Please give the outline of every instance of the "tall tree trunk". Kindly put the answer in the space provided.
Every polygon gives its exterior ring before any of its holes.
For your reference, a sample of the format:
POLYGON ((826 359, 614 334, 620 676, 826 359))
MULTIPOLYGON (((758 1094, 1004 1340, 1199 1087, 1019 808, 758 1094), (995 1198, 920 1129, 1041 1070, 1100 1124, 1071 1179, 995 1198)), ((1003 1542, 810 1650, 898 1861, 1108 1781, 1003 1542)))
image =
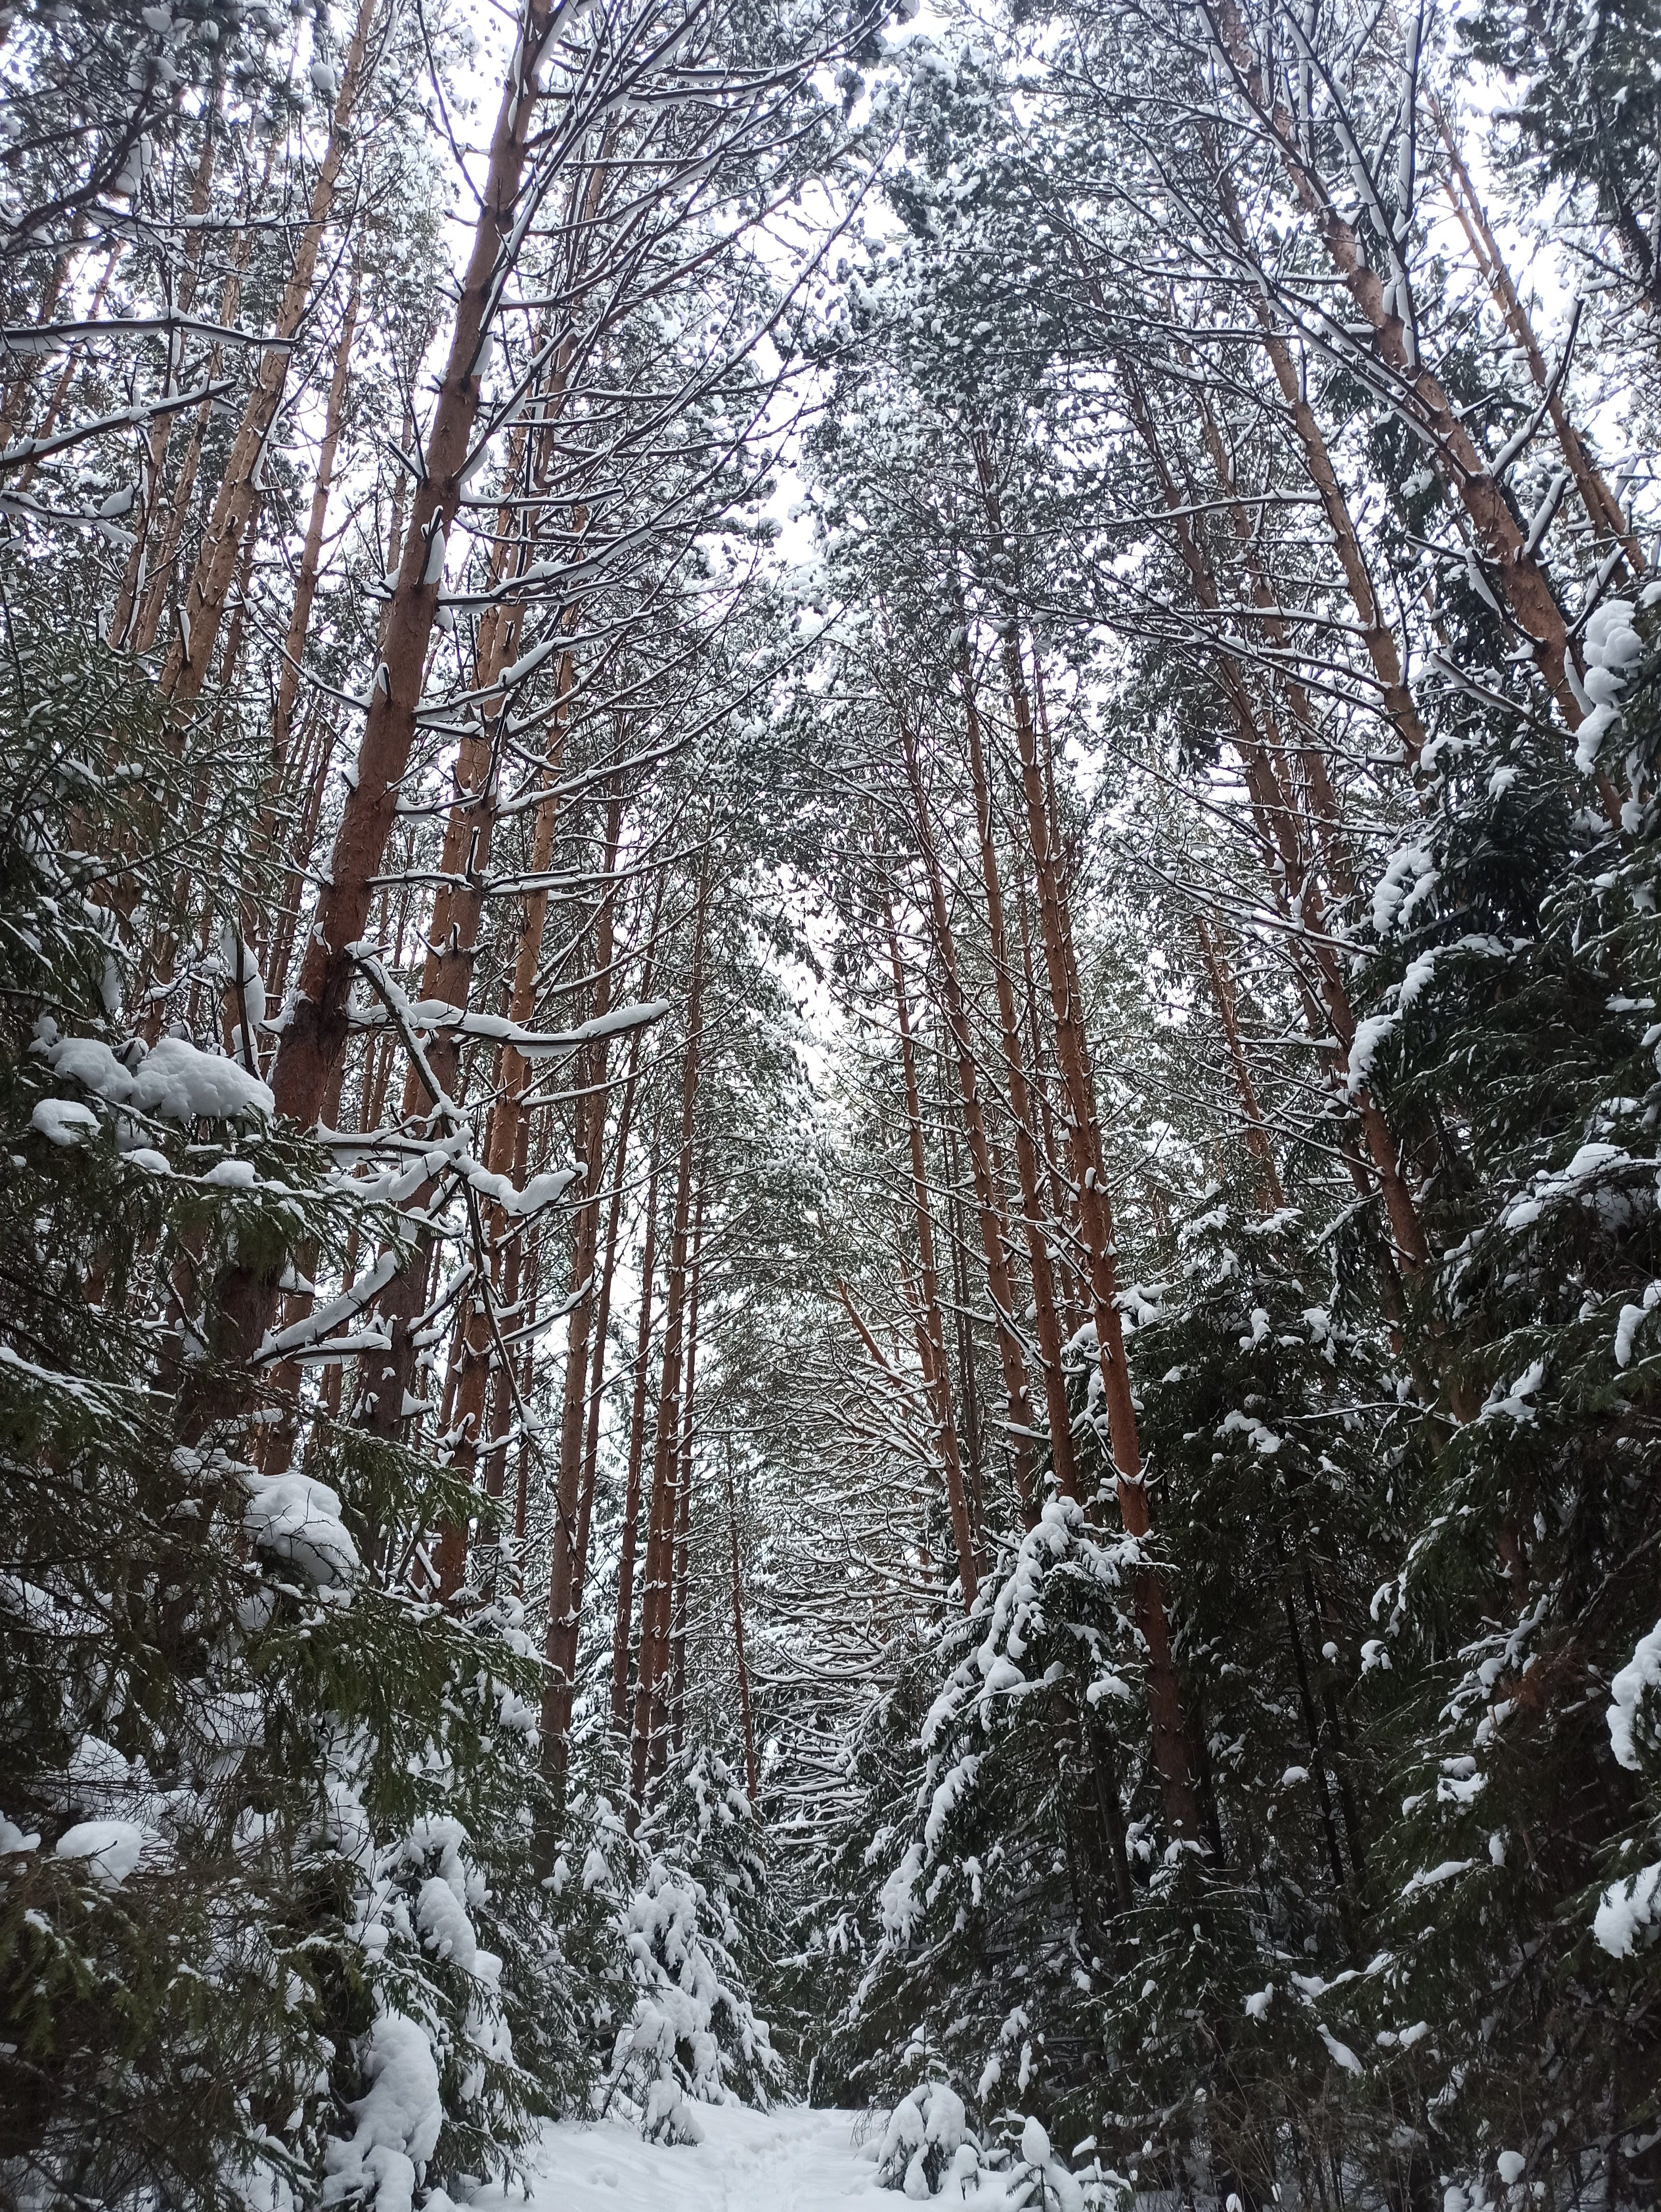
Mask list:
POLYGON ((1259 1167, 1268 1212, 1284 1210, 1287 1201, 1241 1038, 1232 981, 1203 915, 1196 912, 1195 925, 1204 972, 1221 1023, 1228 1049, 1232 1073, 1244 1114, 1246 1143, 1259 1167))
MULTIPOLYGON (((532 1228, 526 1265, 529 1290, 526 1303, 526 1348, 521 1376, 521 1395, 528 1399, 534 1380, 533 1352, 540 1282, 539 1261, 541 1231, 539 1224, 532 1228)), ((513 1534, 518 1583, 522 1585, 526 1543, 531 1439, 528 1434, 521 1434, 516 1476, 513 1534)), ((511 1376, 504 1371, 498 1378, 498 1387, 505 1400, 511 1396, 511 1376)), ((507 1425, 505 1413, 498 1425, 505 1437, 507 1425)))
POLYGON ((955 1120, 942 1111, 948 1183, 946 1228, 951 1262, 952 1320, 957 1350, 958 1399, 963 1409, 962 1441, 971 1521, 977 1547, 984 1543, 987 1527, 983 1449, 980 1415, 980 1395, 970 1301, 970 1273, 963 1218, 962 1180, 955 1120))
MULTIPOLYGON (((200 460, 215 403, 204 398, 197 409, 155 556, 149 563, 149 578, 131 625, 129 648, 137 656, 148 654, 155 644, 167 605, 173 565, 190 520, 200 460)), ((246 223, 232 246, 220 296, 219 321, 227 328, 234 326, 239 315, 242 285, 252 255, 256 232, 252 222, 246 223)), ((274 171, 278 139, 275 134, 268 140, 259 181, 249 198, 251 208, 263 204, 274 171)), ((216 339, 209 354, 208 382, 216 381, 222 364, 223 343, 216 339)))
POLYGON ((271 731, 271 755, 274 776, 281 778, 286 763, 293 714, 300 685, 304 650, 321 570, 323 542, 361 300, 362 264, 354 263, 326 399, 323 429, 307 529, 283 648, 271 731))
POLYGON ((366 81, 370 30, 378 0, 361 0, 331 121, 328 139, 312 191, 307 220, 275 319, 272 340, 264 355, 226 464, 212 512, 183 601, 179 631, 161 672, 159 689, 181 708, 192 704, 205 684, 243 536, 249 530, 259 500, 266 444, 284 396, 294 342, 311 301, 313 280, 326 228, 331 218, 355 108, 366 81))
MULTIPOLYGON (((594 1314, 593 1279, 597 1255, 609 1039, 602 1034, 581 1056, 576 1124, 577 1156, 585 1191, 574 1226, 574 1252, 551 1566, 546 1656, 549 1674, 543 1705, 545 1752, 562 1774, 574 1696, 581 1593, 578 1526, 589 1358, 594 1314)), ((615 880, 623 819, 622 792, 614 789, 606 813, 604 884, 596 939, 593 1018, 601 1021, 610 1010, 615 940, 615 880)))
POLYGON ((289 849, 287 870, 277 907, 269 919, 271 933, 266 974, 268 1003, 275 1008, 282 1006, 304 899, 305 880, 313 857, 331 762, 338 733, 336 712, 332 703, 316 717, 316 746, 304 755, 295 781, 306 794, 289 849))
POLYGON ((928 889, 930 915, 945 1012, 953 1042, 983 1250, 1007 1397, 1007 1415, 1016 1486, 1026 1527, 1035 1526, 1039 1513, 1031 1462, 1032 1409, 1025 1352, 1016 1321, 1017 1297, 1009 1263, 1007 1223, 993 1169, 980 1093, 977 1054, 970 1027, 940 858, 918 758, 916 735, 902 720, 900 737, 928 889))
POLYGON ((1080 1493, 1062 1360, 1063 1334, 1056 1302, 1054 1267, 1043 1228, 1046 1209, 1040 1182, 1040 1155, 1011 966, 989 778, 967 642, 960 652, 959 680, 964 702, 970 780, 977 815, 982 882, 987 904, 992 965, 999 1012, 1005 1079, 1012 1121, 1034 1309, 1035 1326, 1049 1426, 1052 1470, 1061 1494, 1077 1499, 1080 1493))
POLYGON ((1075 1206, 1066 1174, 1052 1090, 1052 1055, 1046 1046, 1034 953, 1035 914, 1019 846, 1012 849, 1011 861, 1015 872, 1016 908, 1021 937, 1024 1042, 1030 1056, 1031 1094, 1037 1106, 1042 1139, 1041 1154, 1050 1192, 1049 1217, 1054 1227, 1053 1256, 1061 1316, 1068 1335, 1074 1335, 1081 1326, 1087 1294, 1080 1266, 1075 1206))
MULTIPOLYGON (((149 551, 161 493, 163 468, 175 418, 171 410, 152 422, 143 465, 143 497, 107 634, 111 645, 123 647, 143 589, 149 551)), ((203 114, 203 141, 193 179, 189 209, 194 226, 186 238, 173 308, 181 319, 192 313, 206 232, 200 221, 209 209, 216 144, 216 131, 223 88, 222 73, 216 72, 212 95, 203 114)), ((164 390, 169 397, 173 391, 185 343, 182 331, 170 337, 164 390)))
POLYGON ((1471 180, 1442 102, 1433 94, 1427 102, 1450 160, 1447 194, 1476 263, 1524 357, 1536 387, 1546 398, 1547 413, 1595 534, 1617 545, 1634 577, 1646 574, 1648 565, 1636 532, 1629 526, 1616 496, 1590 455, 1546 363, 1531 325, 1471 180))
MULTIPOLYGON (((271 1073, 277 1109, 289 1121, 307 1127, 314 1118, 331 1063, 344 1045, 355 963, 351 954, 367 921, 371 884, 386 848, 415 730, 423 676, 442 579, 444 544, 461 497, 461 477, 480 404, 479 366, 489 316, 517 241, 517 209, 529 142, 541 114, 535 79, 554 16, 553 0, 525 0, 520 34, 492 137, 480 212, 457 305, 449 354, 411 507, 403 555, 387 615, 381 672, 372 689, 354 787, 349 792, 301 975, 299 994, 271 1073)), ((247 1334, 240 1314, 231 1317, 247 1334)))
MULTIPOLYGON (((45 327, 52 322, 82 249, 88 226, 85 209, 78 209, 72 222, 69 242, 52 264, 42 289, 35 318, 37 326, 45 327)), ((16 374, 0 397, 0 450, 17 441, 38 371, 39 356, 25 356, 16 374)))
MULTIPOLYGON (((845 1282, 838 1280, 836 1289, 861 1344, 874 1368, 887 1382, 897 1407, 922 1415, 926 1434, 917 1440, 917 1456, 926 1463, 932 1475, 946 1478, 946 1462, 937 1444, 931 1446, 928 1436, 939 1437, 935 1391, 929 1375, 929 1347, 909 1264, 902 1252, 900 1268, 903 1306, 912 1318, 923 1387, 920 1395, 885 1355, 868 1324, 858 1310, 845 1282)), ((928 1519, 931 1494, 921 1484, 912 1490, 912 1502, 919 1512, 918 1562, 925 1579, 932 1573, 933 1558, 928 1539, 928 1519)), ((966 1613, 972 1604, 962 1552, 957 1552, 960 1593, 966 1613)), ((968 1555, 970 1569, 974 1569, 973 1553, 968 1555)))
MULTIPOLYGON (((420 986, 422 1002, 465 1010, 469 1001, 496 816, 495 763, 499 714, 485 732, 471 729, 462 745, 456 771, 458 794, 447 818, 431 927, 426 935, 420 986)), ((425 1300, 434 1237, 428 1215, 440 1186, 429 1178, 405 1209, 411 1228, 406 1258, 380 1295, 377 1310, 391 1346, 369 1361, 366 1388, 374 1401, 374 1432, 388 1438, 397 1434, 413 1373, 413 1326, 425 1300)), ((437 1022, 424 1040, 425 1070, 411 1056, 406 1070, 400 1121, 407 1124, 422 1114, 436 1127, 450 1121, 459 1109, 462 1033, 437 1022)), ((491 1253, 484 1248, 474 1255, 473 1316, 478 1340, 467 1364, 466 1425, 459 1439, 464 1472, 471 1474, 478 1443, 488 1364, 491 1253)), ((514 1160, 525 1061, 510 1043, 503 1048, 504 1086, 491 1118, 486 1164, 491 1173, 507 1174, 514 1160)), ((475 672, 478 689, 494 684, 516 633, 519 609, 493 606, 479 633, 475 672)), ((465 1571, 466 1530, 450 1522, 440 1540, 440 1577, 442 1593, 453 1596, 465 1571)), ((562 657, 549 766, 550 782, 557 779, 563 749, 568 655, 562 657)), ((514 1012, 526 948, 520 940, 510 1019, 529 1020, 514 1012)), ((493 1216, 480 1209, 488 1246, 493 1216)), ((541 928, 527 906, 525 929, 541 928)), ((313 932, 307 958, 316 951, 313 932)))
MULTIPOLYGON (((1041 931, 1050 990, 1057 1060, 1066 1101, 1068 1149, 1090 1276, 1098 1364, 1121 1516, 1129 1536, 1146 1539, 1151 1525, 1116 1295, 1116 1253, 1068 911, 1016 622, 1006 617, 1000 645, 1017 737, 1030 848, 1037 889, 1041 931)), ((1188 1763, 1185 1725, 1165 1605, 1156 1571, 1150 1564, 1137 1570, 1133 1586, 1134 1611, 1145 1648, 1153 1754, 1167 1822, 1179 1838, 1198 1838, 1198 1812, 1188 1763)), ((989 525, 1001 555, 1003 536, 989 452, 981 445, 977 452, 989 525)))
MULTIPOLYGON (((1235 657, 1220 643, 1213 648, 1213 664, 1230 713, 1233 735, 1266 851, 1279 866, 1278 897, 1295 933, 1293 941, 1309 963, 1329 1021, 1348 1060, 1356 1035, 1356 1021, 1342 969, 1329 934, 1319 885, 1307 863, 1299 811, 1282 783, 1274 759, 1278 746, 1265 738, 1244 673, 1235 657)), ((1402 1167, 1394 1133, 1364 1081, 1347 1086, 1374 1164, 1401 1262, 1409 1270, 1421 1270, 1429 1261, 1428 1244, 1402 1167)), ((1197 601, 1208 616, 1220 617, 1223 601, 1202 543, 1189 524, 1187 503, 1168 466, 1141 380, 1129 363, 1121 363, 1128 412, 1148 453, 1197 601)))
POLYGON ((703 1011, 712 861, 707 850, 701 867, 695 918, 686 1045, 683 1060, 677 1178, 670 1249, 665 1344, 655 1432, 643 1577, 639 1666, 630 1753, 629 1822, 632 1830, 644 1808, 648 1780, 662 1771, 668 1749, 667 1680, 680 1424, 683 1343, 691 1218, 691 1189, 703 1047, 703 1011))
MULTIPOLYGON (((1585 716, 1573 684, 1571 630, 1544 568, 1494 474, 1438 377, 1419 355, 1412 323, 1399 310, 1395 281, 1388 288, 1368 262, 1358 233, 1329 196, 1324 180, 1302 155, 1290 113, 1278 100, 1266 107, 1260 71, 1245 43, 1234 0, 1221 0, 1219 19, 1223 42, 1239 75, 1239 86, 1276 140, 1295 193, 1319 236, 1334 268, 1369 330, 1394 386, 1396 407, 1409 415, 1446 490, 1463 508, 1477 545, 1491 564, 1514 618, 1531 642, 1536 665, 1571 733, 1578 730, 1585 716)), ((1606 811, 1618 830, 1621 809, 1605 779, 1599 787, 1606 811)))
POLYGON ((749 1674, 746 1658, 735 1490, 733 1474, 731 1438, 727 1441, 727 1483, 735 1665, 745 1759, 746 1793, 752 1806, 759 1800, 759 1778, 749 1674))
POLYGON ((642 1266, 642 1281, 618 1583, 612 1663, 611 1717, 612 1733, 621 1741, 628 1725, 629 1662, 633 1626, 634 1573, 637 1548, 646 1413, 649 1382, 649 1352, 657 1223, 660 1132, 655 1126, 652 1136, 642 1266))
MULTIPOLYGON (((31 435, 37 441, 49 437, 56 427, 84 356, 84 343, 77 342, 71 345, 43 416, 31 435)), ((111 248, 95 284, 86 319, 91 325, 100 319, 104 302, 126 241, 119 238, 111 248)), ((29 461, 20 471, 18 488, 27 492, 38 471, 38 462, 29 461)))
POLYGON ((674 1583, 672 1622, 669 1700, 673 1752, 678 1758, 685 1741, 685 1664, 690 1595, 691 1505, 694 1463, 696 1402, 696 1364, 699 1338, 702 1246, 706 1198, 706 1183, 701 1172, 695 1212, 686 1340, 685 1370, 677 1508, 677 1538, 673 1565, 674 1583))
MULTIPOLYGON (((579 1613, 586 1586, 593 1510, 596 1494, 599 1445, 606 1376, 605 1367, 611 1300, 621 1225, 630 1134, 638 1077, 642 1033, 636 1029, 631 1041, 630 1063, 619 1115, 612 1179, 612 1191, 594 1326, 595 1353, 588 1402, 578 1517, 575 1599, 579 1613)), ((652 948, 648 945, 642 996, 649 992, 652 948)))
MULTIPOLYGON (((532 1225, 501 1239, 496 1250, 501 1270, 501 1296, 496 1308, 498 1324, 508 1323, 512 1334, 504 1343, 502 1355, 490 1370, 491 1383, 490 1441, 485 1458, 484 1491, 492 1556, 481 1576, 486 1588, 493 1591, 498 1581, 503 1540, 502 1514, 505 1489, 508 1439, 523 1395, 514 1388, 517 1368, 515 1348, 519 1342, 534 1349, 534 1333, 523 1328, 524 1284, 534 1279, 536 1228, 532 1225)), ((529 1127, 522 1122, 513 1174, 515 1188, 523 1189, 528 1175, 529 1127)))
POLYGON ((891 898, 885 884, 887 935, 899 1038, 915 1224, 918 1243, 921 1338, 925 1386, 931 1400, 965 1608, 971 1607, 978 1591, 979 1576, 946 1357, 914 1042, 904 968, 891 898))
POLYGON ((1300 738, 1299 754, 1322 860, 1333 890, 1340 898, 1353 898, 1358 887, 1353 860, 1345 842, 1337 799, 1330 781, 1326 742, 1306 686, 1292 671, 1295 665, 1293 641, 1257 551, 1256 530, 1239 493, 1232 458, 1226 447, 1213 411, 1203 395, 1197 396, 1197 406, 1206 447, 1225 502, 1264 635, 1283 665, 1286 699, 1300 738))
MULTIPOLYGON (((1302 448, 1308 473, 1320 499, 1385 709, 1394 726, 1409 769, 1416 768, 1426 740, 1423 726, 1406 683, 1395 634, 1384 614, 1329 451, 1286 339, 1276 323, 1272 306, 1259 285, 1244 286, 1262 333, 1264 347, 1302 448)), ((1226 221, 1238 247, 1250 254, 1246 232, 1232 182, 1221 174, 1219 190, 1226 221)))
MULTIPOLYGON (((488 320, 519 244, 518 206, 531 138, 541 122, 535 77, 555 21, 555 0, 526 0, 493 134, 472 246, 457 304, 448 358, 424 453, 398 577, 386 613, 382 661, 371 692, 353 785, 346 795, 329 871, 321 888, 295 995, 269 1079, 279 1115, 303 1129, 313 1124, 334 1063, 345 1047, 356 957, 408 763, 442 576, 446 537, 455 516, 480 399, 480 368, 488 320)), ((268 1322, 277 1289, 269 1270, 239 1264, 228 1273, 221 1291, 216 1350, 237 1366, 249 1360, 268 1322)))

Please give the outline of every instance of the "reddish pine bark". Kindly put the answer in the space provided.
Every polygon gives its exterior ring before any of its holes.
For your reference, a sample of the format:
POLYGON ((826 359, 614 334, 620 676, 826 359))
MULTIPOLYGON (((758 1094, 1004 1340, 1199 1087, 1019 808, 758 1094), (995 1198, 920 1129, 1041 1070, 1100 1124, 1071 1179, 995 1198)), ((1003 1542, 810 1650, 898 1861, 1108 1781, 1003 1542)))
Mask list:
POLYGON ((1267 1212, 1281 1211, 1287 1204, 1240 1035, 1232 984, 1224 960, 1214 942, 1204 915, 1196 912, 1195 924, 1203 969, 1224 1030, 1233 1080, 1244 1113, 1246 1141, 1261 1173, 1267 1212))
POLYGON ((1009 957, 1003 897, 980 719, 965 642, 960 658, 959 675, 964 708, 971 786, 976 805, 982 881, 986 900, 1003 1054, 1035 1314, 1035 1327, 1049 1425, 1052 1468, 1061 1493, 1076 1498, 1080 1494, 1062 1362, 1063 1330, 1056 1303, 1055 1272, 1043 1225, 1046 1210, 1041 1183, 1040 1154, 1009 957))
POLYGON ((630 1749, 629 1820, 632 1828, 644 1807, 648 1783, 664 1770, 669 1743, 667 1682, 681 1417, 682 1369, 691 1220, 691 1189, 703 1047, 703 1011, 711 863, 706 853, 699 878, 688 1007, 688 1035, 683 1059, 677 1178, 670 1247, 665 1347, 658 1405, 642 1588, 639 1665, 630 1749))
MULTIPOLYGON (((1001 650, 1017 737, 1029 843, 1037 890, 1041 932, 1051 1000, 1056 1057, 1066 1102, 1068 1150, 1090 1282, 1100 1376, 1121 1515, 1128 1535, 1145 1540, 1151 1526, 1116 1295, 1116 1255, 1068 913, 1015 621, 1007 617, 1001 634, 1001 650)), ((1186 1727, 1162 1593, 1154 1567, 1146 1564, 1134 1575, 1133 1598, 1137 1626, 1144 1641, 1153 1753, 1166 1818, 1175 1835, 1193 1838, 1199 1835, 1198 1810, 1188 1762, 1186 1727)), ((1001 550, 1002 533, 989 453, 983 446, 977 454, 989 529, 1001 550)))
POLYGON ((731 1594, 733 1625, 735 1665, 745 1759, 746 1793, 752 1805, 757 1802, 759 1792, 758 1767, 745 1644, 737 1515, 729 1437, 727 1449, 727 1486, 731 1564, 731 1594))
POLYGON ((684 1747, 685 1727, 685 1660, 690 1599, 691 1529, 694 1455, 697 1354, 698 1346, 702 1250, 706 1191, 700 1176, 693 1232, 677 1507, 677 1534, 673 1561, 669 1704, 672 1748, 678 1758, 684 1747))
POLYGON ((914 1043, 904 969, 891 905, 885 891, 890 958, 901 1052, 901 1065, 919 1271, 919 1346, 922 1357, 925 1385, 931 1401, 965 1610, 971 1607, 978 1590, 978 1571, 972 1525, 954 1416, 945 1348, 914 1043))
POLYGON ((1607 543, 1617 544, 1633 575, 1647 574, 1648 564, 1636 532, 1630 527, 1618 499, 1588 452, 1546 363, 1530 322, 1469 174, 1442 104, 1433 94, 1427 102, 1449 157, 1451 173, 1446 182, 1447 194, 1479 269, 1523 354, 1535 386, 1546 397, 1547 412, 1584 507, 1595 532, 1607 543))
POLYGON ((647 1401, 649 1384, 649 1351, 656 1243, 659 1164, 659 1132, 654 1128, 652 1139, 642 1267, 642 1287, 630 1429, 618 1583, 611 1678, 611 1718, 613 1735, 621 1741, 628 1727, 629 1662, 633 1626, 634 1577, 637 1548, 647 1401))
POLYGON ((1001 1179, 995 1177, 979 1085, 977 1060, 958 970, 954 934, 914 734, 902 720, 900 737, 929 892, 929 909, 946 1021, 953 1043, 984 1263, 1006 1393, 1014 1479, 1025 1524, 1034 1526, 1039 1511, 1031 1457, 1033 1414, 1025 1352, 1016 1323, 1017 1297, 1009 1262, 1008 1227, 1001 1196, 1001 1179))
MULTIPOLYGON (((546 1652, 549 1676, 543 1703, 544 1758, 562 1771, 572 1711, 581 1598, 581 1546, 578 1524, 590 1353, 595 1311, 593 1280, 597 1254, 609 1040, 602 1036, 577 1060, 581 1075, 577 1120, 577 1158, 584 1171, 585 1195, 575 1219, 571 1297, 564 1373, 551 1559, 546 1652)), ((615 880, 623 819, 622 794, 614 791, 607 812, 603 895, 596 939, 593 1016, 602 1019, 611 1007, 615 938, 615 880)))
POLYGON ((159 689, 180 707, 189 707, 204 686, 243 540, 251 529, 259 499, 260 463, 286 389, 293 343, 311 300, 312 283, 347 148, 354 111, 367 80, 370 30, 377 0, 361 0, 330 125, 327 143, 314 181, 306 222, 275 319, 272 343, 266 348, 229 455, 182 606, 179 630, 162 668, 159 689))

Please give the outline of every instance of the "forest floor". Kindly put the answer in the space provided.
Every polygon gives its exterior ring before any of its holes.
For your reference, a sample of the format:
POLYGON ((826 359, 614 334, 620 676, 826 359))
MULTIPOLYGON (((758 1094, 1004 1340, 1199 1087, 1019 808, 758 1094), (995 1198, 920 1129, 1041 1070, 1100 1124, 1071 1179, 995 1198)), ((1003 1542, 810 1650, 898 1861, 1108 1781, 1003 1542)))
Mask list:
MULTIPOLYGON (((867 2115, 783 2106, 766 2114, 736 2104, 695 2108, 706 2140, 696 2148, 646 2143, 632 2128, 608 2122, 551 2125, 532 2168, 532 2212, 829 2212, 859 2199, 895 2205, 894 2195, 879 2188, 874 2164, 859 2150, 870 2130, 867 2115)), ((474 2199, 474 2212, 520 2204, 516 2188, 510 2196, 491 2188, 474 2199)))

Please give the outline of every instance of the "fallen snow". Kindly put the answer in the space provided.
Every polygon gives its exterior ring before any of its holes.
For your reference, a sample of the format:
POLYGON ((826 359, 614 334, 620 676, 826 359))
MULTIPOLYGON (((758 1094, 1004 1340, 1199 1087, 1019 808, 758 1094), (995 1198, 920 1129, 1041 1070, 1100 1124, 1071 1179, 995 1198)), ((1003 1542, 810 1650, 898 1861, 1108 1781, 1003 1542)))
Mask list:
MULTIPOLYGON (((899 2212, 907 2197, 879 2184, 875 2155, 883 2139, 885 2115, 781 2106, 766 2113, 731 2102, 698 2108, 705 2139, 695 2147, 645 2142, 636 2130, 613 2121, 551 2125, 529 2162, 529 2212, 843 2212, 849 2205, 865 2205, 869 2212, 899 2212)), ((946 2173, 934 2204, 965 2202, 977 2212, 1005 2212, 1037 2194, 1025 2169, 999 2175, 981 2168, 977 2180, 946 2173)), ((472 2199, 473 2212, 523 2212, 526 2202, 515 2185, 485 2188, 472 2199)), ((1049 2203, 1058 2201, 1052 2179, 1049 2203)))

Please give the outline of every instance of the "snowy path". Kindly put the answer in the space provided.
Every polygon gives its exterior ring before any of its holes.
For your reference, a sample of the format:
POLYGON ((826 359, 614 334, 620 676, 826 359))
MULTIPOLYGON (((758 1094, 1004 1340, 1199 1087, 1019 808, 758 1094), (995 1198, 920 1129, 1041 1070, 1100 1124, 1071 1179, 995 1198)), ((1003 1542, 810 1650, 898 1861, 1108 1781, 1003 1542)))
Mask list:
MULTIPOLYGON (((877 2186, 874 2165, 855 2150, 855 2130, 866 2116, 847 2112, 782 2106, 768 2115, 737 2105, 697 2108, 707 2139, 695 2148, 646 2144, 631 2129, 609 2123, 553 2125, 532 2167, 532 2212, 833 2212, 858 2201, 891 2209, 902 2200, 877 2186)), ((509 2198, 492 2188, 474 2199, 474 2210, 521 2205, 516 2190, 509 2198)))

